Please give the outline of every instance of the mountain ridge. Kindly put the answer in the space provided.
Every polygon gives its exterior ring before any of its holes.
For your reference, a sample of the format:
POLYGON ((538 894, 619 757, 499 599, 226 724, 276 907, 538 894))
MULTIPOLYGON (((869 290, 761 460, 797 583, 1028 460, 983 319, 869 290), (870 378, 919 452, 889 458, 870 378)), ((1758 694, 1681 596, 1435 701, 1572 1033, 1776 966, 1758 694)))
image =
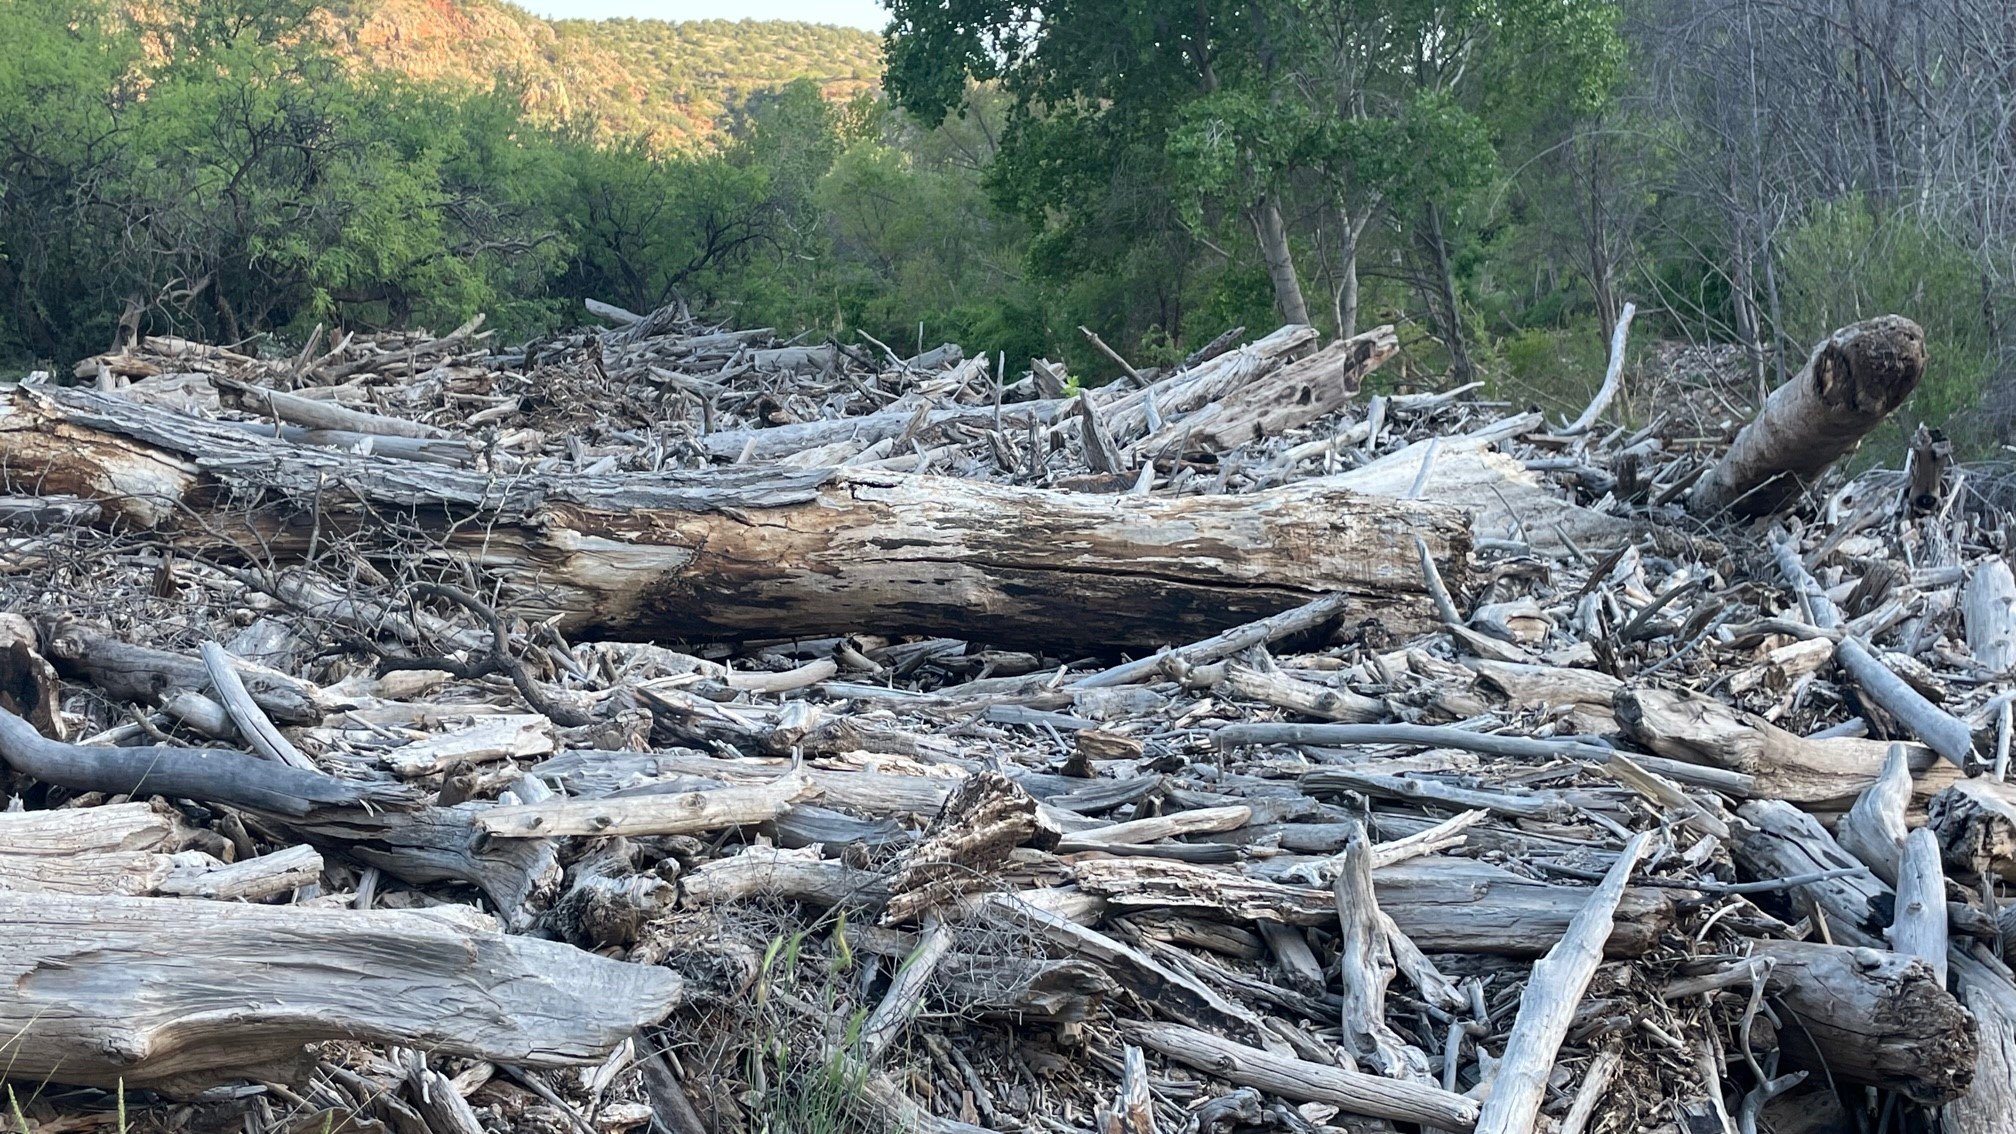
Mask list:
POLYGON ((546 125, 586 120, 598 135, 612 139, 642 136, 664 149, 703 146, 714 136, 724 115, 751 94, 805 77, 817 82, 828 99, 843 100, 880 84, 880 37, 859 29, 791 21, 722 19, 695 21, 547 19, 502 0, 332 0, 318 11, 318 29, 340 55, 361 68, 467 87, 486 87, 502 77, 520 86, 527 116, 546 125))

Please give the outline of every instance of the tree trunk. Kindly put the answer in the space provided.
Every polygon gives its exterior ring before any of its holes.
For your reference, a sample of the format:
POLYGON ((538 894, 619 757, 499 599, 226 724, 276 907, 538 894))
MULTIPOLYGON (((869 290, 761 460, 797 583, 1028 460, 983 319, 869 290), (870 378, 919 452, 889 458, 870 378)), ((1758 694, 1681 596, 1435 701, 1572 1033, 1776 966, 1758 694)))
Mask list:
POLYGON ((1467 339, 1442 210, 1432 203, 1427 205, 1419 236, 1431 262, 1434 300, 1430 307, 1436 312, 1439 334, 1450 357, 1452 377, 1459 386, 1476 380, 1475 365, 1468 352, 1467 339))
POLYGON ((178 542, 230 555, 227 536, 281 562, 303 556, 314 538, 354 538, 395 560, 410 561, 417 548, 391 542, 384 516, 397 513, 434 549, 524 586, 520 611, 533 620, 558 615, 563 627, 634 639, 841 634, 866 629, 1074 647, 1145 647, 1189 641, 1340 591, 1366 600, 1345 621, 1376 615, 1401 636, 1433 624, 1412 540, 1423 534, 1453 585, 1460 585, 1469 540, 1466 517, 1444 504, 1368 497, 1312 481, 1248 496, 1096 496, 854 469, 732 468, 632 476, 524 476, 504 482, 481 472, 296 446, 85 390, 23 391, 0 414, 0 460, 13 484, 102 498, 109 523, 162 529, 178 542), (236 506, 229 524, 203 515, 211 506, 236 506))
POLYGON ((1849 453, 1913 392, 1926 364, 1924 332, 1915 322, 1893 315, 1864 321, 1839 330, 1819 344, 1802 371, 1770 394, 1754 419, 1744 427, 1718 463, 1695 486, 1688 504, 1697 515, 1767 515, 1789 505, 1836 460, 1849 453))
POLYGON ((1358 261, 1362 233, 1371 212, 1370 206, 1355 218, 1348 209, 1340 207, 1336 210, 1339 229, 1339 281, 1333 304, 1337 339, 1347 339, 1355 337, 1360 305, 1360 284, 1358 261))
POLYGON ((1285 225, 1275 198, 1270 194, 1261 197, 1254 207, 1254 221, 1274 292, 1278 311, 1286 323, 1305 325, 1309 323, 1308 309, 1294 265, 1285 225))

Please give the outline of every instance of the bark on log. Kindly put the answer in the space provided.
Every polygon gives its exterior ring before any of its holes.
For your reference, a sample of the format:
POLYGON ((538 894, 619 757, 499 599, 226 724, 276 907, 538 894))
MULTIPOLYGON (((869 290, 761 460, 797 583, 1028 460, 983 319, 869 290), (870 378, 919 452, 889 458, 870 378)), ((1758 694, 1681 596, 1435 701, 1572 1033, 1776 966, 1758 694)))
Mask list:
POLYGON ((1789 1011, 1790 1018, 1778 1031, 1792 1065, 1828 1073, 1845 1082, 1896 1090, 1922 1105, 1935 1106, 1964 1094, 1974 1077, 1978 1039, 1975 1021, 1922 960, 1904 954, 1838 945, 1783 941, 1757 941, 1751 952, 1772 962, 1767 988, 1789 1011))
POLYGON ((1364 598, 1363 609, 1403 636, 1432 623, 1412 554, 1411 535, 1426 535, 1453 586, 1462 582, 1469 532, 1461 513, 1432 503, 1368 498, 1313 482, 1240 497, 1087 496, 950 479, 831 469, 729 469, 616 477, 524 477, 506 483, 472 472, 306 448, 259 438, 84 390, 27 390, 0 413, 0 457, 11 483, 99 498, 112 522, 165 528, 186 541, 213 543, 218 531, 251 531, 262 551, 283 558, 305 552, 312 533, 383 539, 383 514, 396 512, 435 536, 446 551, 527 587, 522 614, 630 638, 845 633, 863 628, 1085 647, 1149 646, 1196 639, 1334 592, 1364 598), (240 505, 229 523, 200 525, 181 518, 185 507, 201 512, 228 497, 240 505))
POLYGON ((245 1068, 268 1065, 308 1043, 336 1039, 373 1040, 534 1067, 595 1063, 641 1027, 663 1018, 679 1001, 681 981, 667 970, 606 960, 561 944, 462 928, 441 915, 402 912, 325 910, 131 898, 0 894, 0 1033, 8 1037, 7 1072, 19 1078, 111 1087, 240 1075, 245 1068))
POLYGON ((1697 482, 1688 505, 1696 515, 1766 515, 1786 507, 1833 462, 1846 455, 1911 394, 1922 376, 1926 360, 1924 332, 1914 321, 1891 315, 1853 324, 1822 340, 1798 374, 1770 394, 1755 418, 1743 428, 1719 462, 1697 482))

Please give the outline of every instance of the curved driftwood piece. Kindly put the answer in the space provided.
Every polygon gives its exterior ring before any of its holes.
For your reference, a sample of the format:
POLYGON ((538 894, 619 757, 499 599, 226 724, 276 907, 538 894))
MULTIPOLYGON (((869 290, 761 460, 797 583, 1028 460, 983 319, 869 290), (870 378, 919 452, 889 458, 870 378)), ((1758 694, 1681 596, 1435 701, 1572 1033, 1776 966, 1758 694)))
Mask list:
POLYGON ((611 476, 491 474, 296 446, 90 391, 26 388, 0 406, 0 465, 11 482, 99 498, 111 523, 164 529, 175 540, 209 547, 236 533, 280 561, 304 554, 315 536, 385 542, 384 515, 397 514, 455 556, 526 588, 517 614, 626 637, 707 639, 848 633, 863 628, 1078 647, 1150 647, 1195 639, 1333 594, 1351 596, 1350 613, 1378 617, 1400 635, 1433 622, 1413 559, 1412 536, 1425 536, 1455 586, 1466 568, 1469 523, 1460 510, 1429 502, 1369 497, 1313 480, 1245 496, 1091 495, 859 469, 750 467, 611 476), (262 502, 223 524, 201 516, 223 494, 262 502))
POLYGON ((1771 393, 1758 413, 1740 432, 1719 461, 1696 484, 1687 501, 1694 514, 1766 515, 1786 507, 1831 464, 1848 453, 1911 394, 1925 371, 1925 332, 1910 320, 1892 314, 1844 327, 1818 344, 1800 372, 1771 393))
POLYGON ((22 775, 74 790, 136 795, 160 795, 242 807, 285 816, 303 816, 318 808, 411 803, 418 797, 402 785, 347 780, 293 768, 238 751, 154 746, 125 748, 80 746, 48 740, 22 719, 0 708, 0 760, 22 775))
POLYGON ((1471 1131, 1478 1117, 1478 1104, 1468 1098, 1431 1086, 1394 1080, 1276 1054, 1234 1042, 1197 1029, 1174 1024, 1128 1023, 1121 1030, 1127 1039, 1211 1075, 1241 1085, 1254 1087, 1292 1100, 1327 1103, 1353 1114, 1419 1123, 1425 1127, 1454 1131, 1471 1131))
POLYGON ((1898 863, 1908 831, 1907 812, 1911 797, 1911 780, 1904 745, 1893 743, 1877 780, 1855 802, 1848 813, 1837 823, 1835 835, 1841 846, 1870 868, 1878 877, 1893 885, 1897 882, 1898 863))
POLYGON ((1978 1040, 1976 1023, 1930 966, 1917 957, 1874 949, 1806 942, 1756 941, 1751 953, 1772 962, 1766 988, 1790 1013, 1778 1034, 1793 1065, 1830 1073, 1842 1081, 1897 1090, 1922 1105, 1938 1105, 1964 1094, 1974 1077, 1978 1040))
POLYGON ((24 1078, 110 1087, 225 1077, 288 1058, 304 1044, 333 1039, 373 1040, 525 1066, 550 1067, 598 1062, 639 1028, 662 1019, 679 1001, 682 983, 668 970, 607 960, 562 944, 463 928, 444 916, 407 912, 326 910, 137 898, 0 894, 0 1033, 8 1036, 8 1074, 24 1078))

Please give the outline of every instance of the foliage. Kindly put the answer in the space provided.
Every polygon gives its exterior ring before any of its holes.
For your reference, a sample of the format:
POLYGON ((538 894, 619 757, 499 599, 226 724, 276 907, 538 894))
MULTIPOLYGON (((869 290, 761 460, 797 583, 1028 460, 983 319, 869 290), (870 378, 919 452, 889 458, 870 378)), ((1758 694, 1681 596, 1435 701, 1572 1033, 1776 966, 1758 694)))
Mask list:
POLYGON ((507 334, 535 334, 578 319, 586 296, 641 311, 674 301, 725 319, 912 350, 951 340, 1020 369, 1032 355, 1064 360, 1074 381, 1101 382, 1116 371, 1077 331, 1089 327, 1139 366, 1168 365, 1233 325, 1262 334, 1295 309, 1326 332, 1397 322, 1406 352, 1379 383, 1486 379, 1497 396, 1573 413, 1600 376, 1611 325, 1626 298, 1640 307, 1634 342, 1666 337, 1741 344, 1748 369, 1726 392, 1745 400, 1780 378, 1824 332, 1860 316, 1896 310, 1926 325, 1933 367, 1905 425, 1952 420, 1964 453, 2016 433, 2016 197, 2007 193, 2016 50, 1970 33, 2002 0, 1926 0, 1920 49, 1860 33, 1844 0, 1740 1, 1742 20, 1715 19, 1717 0, 1112 0, 893 0, 884 97, 880 38, 805 24, 544 21, 496 0, 3 0, 0 62, 0 359, 66 361, 140 331, 296 346, 316 324, 449 326, 483 310, 507 334))
POLYGON ((875 87, 880 71, 880 47, 875 35, 855 29, 782 21, 544 20, 501 0, 342 0, 324 5, 318 32, 346 62, 360 68, 469 89, 488 89, 501 72, 519 92, 529 121, 547 126, 585 120, 602 140, 646 137, 659 149, 693 149, 713 143, 724 119, 752 96, 803 78, 833 99, 844 99, 875 87))

